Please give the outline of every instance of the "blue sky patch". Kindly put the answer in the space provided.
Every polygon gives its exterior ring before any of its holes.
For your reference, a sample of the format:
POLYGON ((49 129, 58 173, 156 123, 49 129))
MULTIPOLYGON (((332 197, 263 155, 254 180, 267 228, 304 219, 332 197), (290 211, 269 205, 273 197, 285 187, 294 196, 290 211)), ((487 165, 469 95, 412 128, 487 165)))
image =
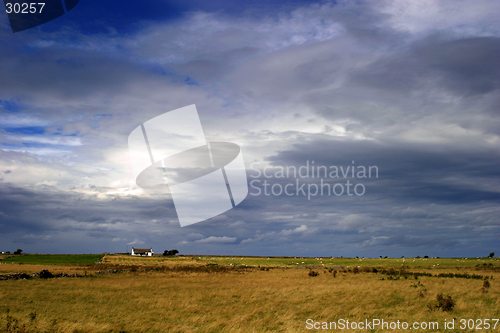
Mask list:
POLYGON ((9 133, 22 134, 26 134, 30 135, 37 134, 44 134, 45 132, 45 128, 41 126, 28 126, 26 127, 10 127, 4 128, 5 131, 9 133))

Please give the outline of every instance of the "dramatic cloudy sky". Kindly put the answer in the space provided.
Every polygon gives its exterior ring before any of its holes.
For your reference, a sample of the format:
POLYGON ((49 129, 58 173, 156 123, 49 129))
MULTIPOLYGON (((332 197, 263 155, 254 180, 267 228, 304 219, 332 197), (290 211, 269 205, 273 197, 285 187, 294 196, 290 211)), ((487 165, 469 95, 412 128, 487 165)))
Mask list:
MULTIPOLYGON (((6 13, 0 16, 0 250, 46 253, 84 253, 123 252, 132 247, 152 247, 156 252, 176 248, 183 254, 221 254, 315 256, 484 256, 500 250, 500 1, 288 1, 91 1, 83 1, 66 15, 34 29, 12 34, 6 13), (256 181, 245 201, 230 211, 207 221, 181 228, 169 193, 144 191, 134 183, 128 154, 127 137, 134 128, 151 117, 195 103, 208 140, 239 143, 248 169, 248 181, 256 181), (329 167, 377 166, 379 178, 326 178, 323 182, 364 184, 364 196, 333 195, 256 195, 265 180, 276 188, 297 182, 295 178, 277 178, 273 173, 283 167, 304 165, 308 162, 329 167), (270 179, 259 173, 265 168, 271 175, 270 179)), ((299 178, 301 184, 320 184, 320 178, 299 178)))

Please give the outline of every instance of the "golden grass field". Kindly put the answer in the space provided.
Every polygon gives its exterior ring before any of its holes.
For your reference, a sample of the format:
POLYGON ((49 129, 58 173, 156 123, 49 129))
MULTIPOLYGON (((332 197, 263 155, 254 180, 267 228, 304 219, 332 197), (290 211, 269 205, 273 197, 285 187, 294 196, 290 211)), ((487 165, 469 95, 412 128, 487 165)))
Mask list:
MULTIPOLYGON (((139 258, 123 255, 105 255, 100 265, 40 265, 0 264, 0 275, 15 272, 31 273, 46 269, 52 272, 78 273, 87 277, 63 277, 48 279, 0 280, 0 331, 5 332, 306 332, 319 330, 307 329, 306 321, 331 322, 341 319, 358 322, 376 318, 388 322, 438 322, 440 328, 432 330, 413 329, 412 332, 463 332, 472 330, 459 328, 459 319, 500 319, 500 260, 487 258, 473 259, 404 259, 367 259, 297 258, 207 257, 192 256, 139 258), (436 296, 440 293, 451 296, 456 304, 449 312, 434 308, 437 303, 436 296), (485 279, 435 277, 438 273, 475 274, 488 278, 489 288, 483 289, 485 279), (455 319, 455 330, 445 330, 442 323, 455 319), (419 276, 415 279, 413 272, 429 273, 434 276, 419 276), (318 272, 318 276, 309 276, 311 270, 318 272), (378 273, 371 271, 374 266, 378 273)), ((349 329, 343 331, 362 332, 381 332, 392 331, 378 327, 370 330, 349 329)), ((500 332, 500 322, 494 329, 475 330, 485 332, 500 332)))

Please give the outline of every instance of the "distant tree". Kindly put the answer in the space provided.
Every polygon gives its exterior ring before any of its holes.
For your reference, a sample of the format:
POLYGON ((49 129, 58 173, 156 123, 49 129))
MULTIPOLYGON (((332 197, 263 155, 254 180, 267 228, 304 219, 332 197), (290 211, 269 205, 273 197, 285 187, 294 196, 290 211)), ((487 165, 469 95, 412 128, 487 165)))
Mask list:
POLYGON ((175 249, 171 250, 165 250, 163 254, 163 256, 175 256, 178 252, 179 254, 179 251, 175 249))
POLYGON ((415 257, 418 259, 421 257, 419 256, 415 257))
POLYGON ((425 255, 424 258, 429 258, 428 255, 425 255))
POLYGON ((18 255, 22 254, 22 249, 18 249, 13 253, 17 255, 18 255))
POLYGON ((491 252, 488 257, 491 258, 493 258, 495 254, 494 252, 491 252))

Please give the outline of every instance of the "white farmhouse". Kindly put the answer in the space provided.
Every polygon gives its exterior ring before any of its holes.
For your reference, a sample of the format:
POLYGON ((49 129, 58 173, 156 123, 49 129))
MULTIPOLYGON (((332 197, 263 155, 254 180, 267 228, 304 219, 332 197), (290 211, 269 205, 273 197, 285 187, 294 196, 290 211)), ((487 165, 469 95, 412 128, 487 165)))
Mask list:
POLYGON ((150 249, 140 249, 132 247, 131 254, 131 255, 140 256, 153 256, 154 253, 151 246, 150 249))

